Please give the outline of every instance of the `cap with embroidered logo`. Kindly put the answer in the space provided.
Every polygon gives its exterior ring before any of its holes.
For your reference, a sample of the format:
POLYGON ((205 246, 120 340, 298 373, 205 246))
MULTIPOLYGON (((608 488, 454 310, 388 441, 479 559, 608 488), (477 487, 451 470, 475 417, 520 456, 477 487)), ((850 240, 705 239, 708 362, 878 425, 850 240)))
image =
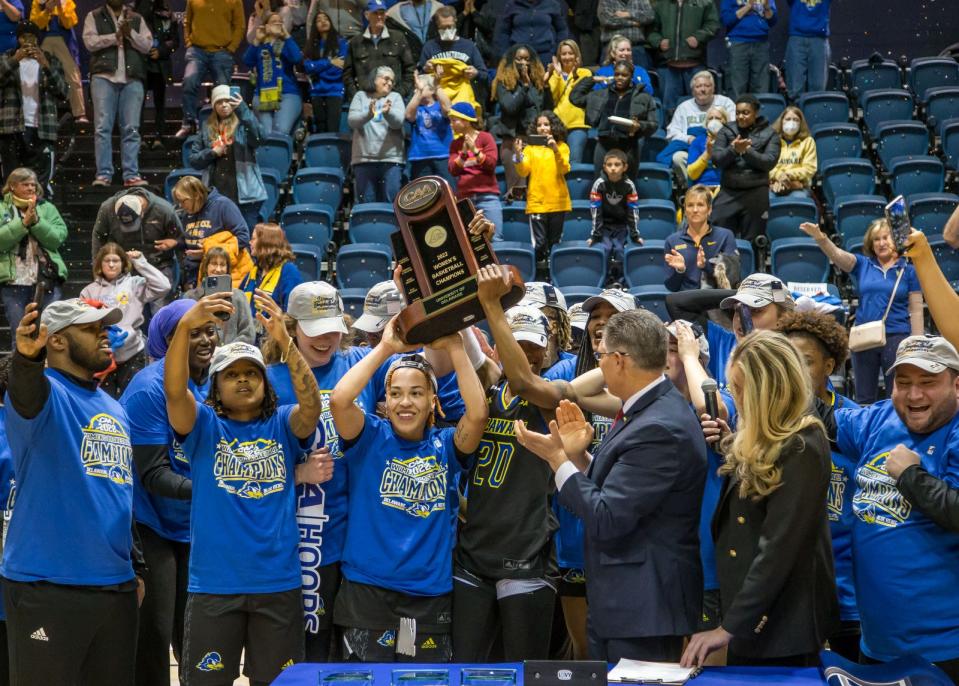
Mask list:
POLYGON ((366 6, 366 10, 370 12, 382 11, 386 11, 387 7, 383 0, 369 0, 366 6))
POLYGON ((672 338, 678 339, 679 324, 684 324, 690 328, 699 347, 700 357, 707 364, 710 357, 709 344, 703 328, 697 324, 681 319, 672 321, 666 325, 667 330, 672 338))
POLYGON ((635 309, 637 308, 635 297, 626 291, 621 289, 612 288, 610 289, 605 289, 598 295, 589 297, 583 302, 582 307, 585 312, 589 313, 599 304, 605 302, 609 304, 618 312, 623 312, 635 309))
POLYGON ((519 304, 537 307, 551 307, 566 310, 566 302, 565 297, 560 290, 551 284, 543 282, 527 282, 525 285, 525 293, 519 304))
POLYGON ((583 310, 582 303, 576 303, 568 308, 568 314, 571 326, 582 331, 586 330, 589 314, 583 310))
POLYGON ((788 309, 795 309, 795 302, 785 283, 778 277, 763 273, 755 273, 742 280, 735 294, 722 300, 720 304, 720 309, 732 309, 738 302, 752 308, 760 308, 773 303, 779 303, 788 309))
POLYGON ((354 328, 368 333, 380 333, 392 317, 399 313, 405 304, 403 296, 391 279, 374 285, 368 292, 363 305, 363 313, 354 323, 354 328))
POLYGON ((46 306, 41 313, 40 322, 46 326, 48 335, 58 332, 70 326, 101 322, 105 326, 116 324, 122 319, 122 311, 118 308, 111 308, 100 302, 88 299, 75 298, 53 302, 46 306))
POLYGON ((959 354, 954 346, 943 337, 922 335, 906 337, 898 346, 895 362, 885 373, 889 374, 897 367, 904 364, 912 365, 932 374, 939 374, 947 369, 951 369, 959 372, 959 354))
POLYGON ((511 308, 505 313, 508 324, 516 340, 530 342, 542 348, 547 348, 549 324, 546 318, 538 308, 528 305, 519 305, 511 308))
POLYGON ((338 332, 347 335, 349 331, 344 320, 344 310, 342 298, 334 286, 322 281, 304 282, 295 287, 289 295, 287 313, 296 320, 300 328, 309 337, 338 332))
POLYGON ((261 352, 256 346, 243 342, 236 341, 216 348, 212 357, 209 372, 212 375, 225 369, 234 363, 241 360, 249 360, 255 363, 260 369, 265 371, 265 363, 261 352))

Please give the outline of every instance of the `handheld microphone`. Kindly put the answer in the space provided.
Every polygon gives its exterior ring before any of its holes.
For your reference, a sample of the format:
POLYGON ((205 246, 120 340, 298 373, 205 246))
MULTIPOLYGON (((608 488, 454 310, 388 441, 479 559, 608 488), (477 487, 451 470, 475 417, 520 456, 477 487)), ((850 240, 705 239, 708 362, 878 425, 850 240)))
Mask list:
POLYGON ((718 385, 716 381, 712 379, 707 379, 702 382, 701 387, 705 397, 706 412, 712 419, 716 419, 719 415, 718 404, 718 385))

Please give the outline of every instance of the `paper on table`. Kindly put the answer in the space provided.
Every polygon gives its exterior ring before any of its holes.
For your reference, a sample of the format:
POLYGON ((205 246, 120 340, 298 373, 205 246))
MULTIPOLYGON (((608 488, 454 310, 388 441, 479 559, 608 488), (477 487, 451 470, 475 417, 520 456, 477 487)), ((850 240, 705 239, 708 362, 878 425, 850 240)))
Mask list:
POLYGON ((633 660, 622 658, 608 674, 608 682, 633 683, 685 684, 687 680, 697 675, 701 671, 697 668, 683 668, 677 663, 662 663, 633 660))

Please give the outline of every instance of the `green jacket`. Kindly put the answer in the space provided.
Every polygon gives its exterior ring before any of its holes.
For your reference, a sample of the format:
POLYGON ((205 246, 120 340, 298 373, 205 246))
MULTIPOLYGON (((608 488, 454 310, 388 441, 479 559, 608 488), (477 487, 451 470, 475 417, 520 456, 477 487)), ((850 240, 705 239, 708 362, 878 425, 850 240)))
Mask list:
POLYGON ((67 268, 59 252, 60 246, 65 242, 67 235, 67 227, 54 204, 41 200, 37 205, 38 222, 30 227, 25 227, 12 202, 12 194, 7 194, 0 202, 0 284, 7 283, 15 277, 16 264, 15 259, 21 241, 29 233, 46 252, 50 259, 56 266, 61 279, 67 279, 67 268))
POLYGON ((704 64, 706 60, 706 45, 718 32, 721 26, 718 10, 713 0, 685 0, 680 8, 675 0, 657 0, 654 6, 655 18, 647 33, 647 39, 659 62, 694 60, 704 64), (691 48, 686 41, 689 36, 695 37, 699 45, 695 48, 691 48), (669 40, 669 46, 666 52, 660 51, 659 46, 663 39, 669 40))

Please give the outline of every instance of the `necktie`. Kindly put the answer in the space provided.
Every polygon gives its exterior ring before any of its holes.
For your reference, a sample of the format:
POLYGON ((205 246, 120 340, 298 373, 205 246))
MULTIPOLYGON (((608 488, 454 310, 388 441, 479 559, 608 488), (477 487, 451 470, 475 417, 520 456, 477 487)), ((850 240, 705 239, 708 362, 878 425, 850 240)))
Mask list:
POLYGON ((621 408, 615 416, 611 428, 615 428, 617 424, 623 420, 624 416, 623 410, 621 408))

